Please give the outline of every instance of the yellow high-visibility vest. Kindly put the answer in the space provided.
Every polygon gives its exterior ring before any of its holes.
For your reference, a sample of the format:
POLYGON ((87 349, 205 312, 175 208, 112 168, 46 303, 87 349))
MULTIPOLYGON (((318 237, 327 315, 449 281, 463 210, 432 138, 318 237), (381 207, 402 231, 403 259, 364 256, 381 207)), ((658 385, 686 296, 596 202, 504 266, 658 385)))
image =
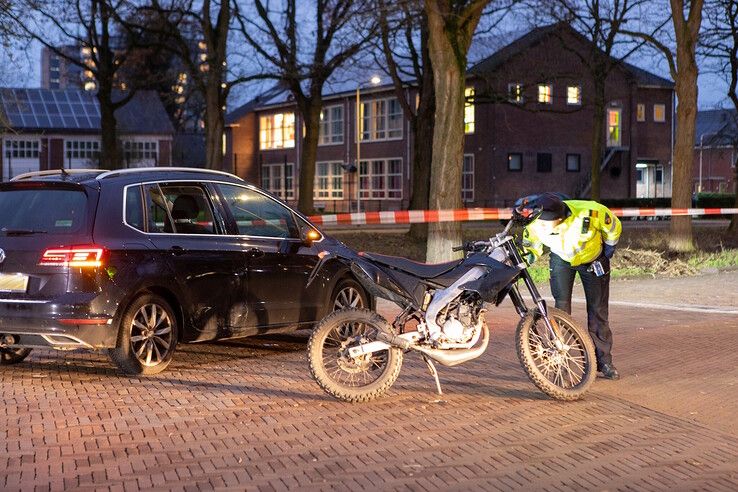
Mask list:
POLYGON ((578 200, 565 200, 564 202, 572 213, 554 228, 549 225, 553 222, 536 219, 525 228, 523 242, 524 250, 533 254, 536 260, 543 252, 543 246, 549 247, 552 253, 556 254, 573 266, 589 263, 601 255, 603 244, 616 245, 622 232, 622 226, 619 220, 607 207, 594 201, 578 200))

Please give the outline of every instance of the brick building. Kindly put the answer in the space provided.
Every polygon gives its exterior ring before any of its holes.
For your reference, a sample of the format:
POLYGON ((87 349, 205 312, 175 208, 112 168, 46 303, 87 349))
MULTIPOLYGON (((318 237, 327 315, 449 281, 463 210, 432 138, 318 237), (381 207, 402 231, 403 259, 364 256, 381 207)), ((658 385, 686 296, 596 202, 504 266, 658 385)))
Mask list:
MULTIPOLYGON (((462 196, 467 206, 505 206, 521 195, 554 189, 574 196, 588 196, 591 164, 592 85, 577 53, 589 49, 588 41, 563 23, 535 29, 471 67, 468 72, 462 196)), ((354 88, 325 95, 315 181, 315 206, 326 211, 356 209, 357 195, 363 211, 407 208, 411 192, 412 134, 391 85, 361 89, 360 165, 357 174, 345 171, 356 162, 356 93, 354 88), (357 194, 357 180, 362 186, 357 194)), ((602 197, 607 198, 645 196, 670 196, 673 82, 631 65, 621 62, 611 73, 606 84, 607 112, 603 140, 606 144, 602 169, 602 197)), ((277 86, 227 115, 227 162, 240 175, 291 201, 295 200, 302 134, 300 117, 287 91, 277 86)))
POLYGON ((694 182, 693 191, 698 192, 731 193, 736 192, 737 185, 736 178, 736 164, 738 160, 738 115, 735 110, 718 109, 720 110, 698 111, 695 138, 695 159, 693 169, 694 182))
MULTIPOLYGON (((99 163, 100 141, 100 114, 98 102, 92 93, 79 89, 50 90, 46 89, 24 89, 0 88, 0 180, 5 181, 19 174, 31 171, 62 168, 107 168, 106 163, 99 163)), ((123 164, 128 167, 139 167, 159 165, 171 165, 171 147, 174 129, 155 91, 141 91, 127 104, 116 111, 117 125, 123 164)))

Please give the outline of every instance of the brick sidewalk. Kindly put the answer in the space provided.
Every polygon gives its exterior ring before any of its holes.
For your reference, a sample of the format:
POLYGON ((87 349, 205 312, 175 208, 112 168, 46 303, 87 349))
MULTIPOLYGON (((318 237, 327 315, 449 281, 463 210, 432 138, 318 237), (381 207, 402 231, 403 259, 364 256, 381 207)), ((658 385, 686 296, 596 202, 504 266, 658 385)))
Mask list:
POLYGON ((514 314, 508 307, 490 315, 494 338, 485 357, 455 369, 439 369, 445 394, 440 402, 420 357, 408 356, 399 380, 389 396, 368 404, 352 405, 331 400, 308 378, 303 335, 182 347, 169 371, 147 379, 121 377, 100 354, 36 351, 25 364, 0 368, 3 404, 0 430, 0 490, 110 489, 115 490, 154 489, 354 489, 625 490, 738 489, 738 430, 734 421, 738 400, 738 335, 736 321, 726 316, 613 309, 617 362, 625 377, 620 382, 599 381, 586 401, 564 404, 546 399, 525 377, 513 351, 514 314))

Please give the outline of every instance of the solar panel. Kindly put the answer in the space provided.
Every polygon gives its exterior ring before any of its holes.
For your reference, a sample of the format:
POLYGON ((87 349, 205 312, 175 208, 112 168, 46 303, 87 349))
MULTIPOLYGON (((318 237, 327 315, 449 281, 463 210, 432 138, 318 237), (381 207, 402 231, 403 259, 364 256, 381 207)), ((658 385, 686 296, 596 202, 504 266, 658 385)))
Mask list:
POLYGON ((77 90, 19 89, 1 88, 0 93, 0 107, 13 127, 20 129, 25 128, 36 128, 41 129, 64 128, 98 130, 100 125, 98 103, 92 94, 83 93, 77 90))

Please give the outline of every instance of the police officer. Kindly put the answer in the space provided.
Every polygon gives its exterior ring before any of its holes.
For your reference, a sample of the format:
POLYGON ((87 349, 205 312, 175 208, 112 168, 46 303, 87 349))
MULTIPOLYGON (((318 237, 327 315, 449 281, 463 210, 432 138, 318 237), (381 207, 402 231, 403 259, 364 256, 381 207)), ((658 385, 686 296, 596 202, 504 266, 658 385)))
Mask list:
POLYGON ((587 304, 588 328, 596 349, 598 371, 607 379, 619 379, 619 373, 611 361, 612 336, 608 320, 610 269, 610 259, 613 255, 622 230, 621 222, 608 208, 594 201, 574 200, 564 200, 559 193, 545 193, 531 197, 525 207, 543 209, 539 217, 528 225, 524 232, 524 247, 532 262, 543 253, 543 246, 550 248, 550 284, 556 307, 570 314, 572 292, 575 276, 578 272, 583 285, 587 304))

